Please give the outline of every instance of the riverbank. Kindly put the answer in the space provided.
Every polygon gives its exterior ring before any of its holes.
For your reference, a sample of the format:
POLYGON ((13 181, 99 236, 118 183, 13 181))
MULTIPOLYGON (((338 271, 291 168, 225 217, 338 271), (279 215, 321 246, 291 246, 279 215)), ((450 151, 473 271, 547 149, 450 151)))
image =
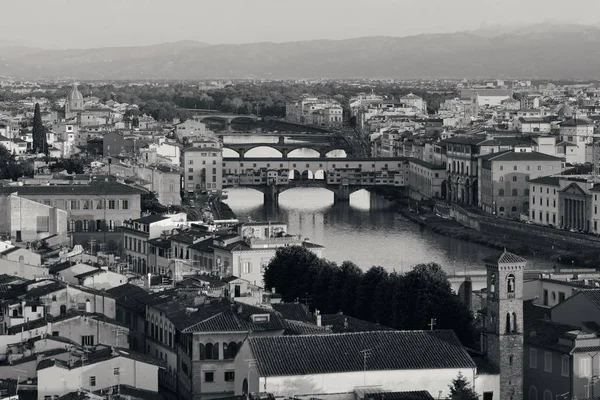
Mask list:
POLYGON ((588 246, 572 245, 567 249, 549 245, 541 237, 537 241, 525 243, 518 235, 497 235, 468 228, 451 219, 440 217, 434 213, 425 211, 421 208, 418 212, 402 205, 397 203, 399 213, 407 219, 435 233, 457 239, 475 243, 498 250, 506 250, 523 256, 530 255, 548 259, 558 264, 572 266, 591 268, 600 268, 600 250, 588 246))

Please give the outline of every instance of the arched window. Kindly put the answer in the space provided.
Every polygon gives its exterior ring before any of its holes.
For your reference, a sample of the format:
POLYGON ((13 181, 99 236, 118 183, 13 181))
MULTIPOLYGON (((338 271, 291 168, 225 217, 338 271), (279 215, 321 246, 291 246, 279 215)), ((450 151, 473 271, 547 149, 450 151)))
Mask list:
POLYGON ((515 291, 515 277, 513 274, 509 274, 507 277, 507 292, 510 293, 514 293, 515 291))
POLYGON ((518 196, 518 190, 516 189, 512 189, 512 196, 518 196))
POLYGON ((499 189, 499 196, 504 196, 504 189, 499 189))
POLYGON ((538 400, 538 393, 537 389, 533 384, 529 389, 529 400, 538 400))
POLYGON ((214 360, 218 360, 219 358, 219 345, 220 344, 216 343, 215 344, 213 347, 212 359, 214 360))
POLYGON ((503 213, 505 210, 505 208, 504 207, 500 207, 499 209, 500 210, 498 211, 503 213))
POLYGON ((512 212, 517 212, 517 207, 515 206, 514 205, 511 209, 512 212))
POLYGON ((511 331, 511 317, 510 313, 508 313, 506 314, 505 331, 506 333, 510 333, 511 331))
POLYGON ((207 343, 205 346, 205 353, 206 359, 212 359, 213 351, 213 344, 211 343, 207 343))
POLYGON ((517 180, 517 176, 513 176, 512 179, 513 182, 516 182, 517 180))
POLYGON ((512 315, 512 332, 516 333, 517 331, 517 316, 515 312, 513 312, 512 315))
POLYGON ((238 350, 238 346, 236 342, 230 342, 228 346, 229 354, 228 358, 232 359, 235 358, 236 355, 238 350))
POLYGON ((543 400, 553 400, 552 394, 550 390, 546 390, 545 389, 544 394, 543 400))
POLYGON ((205 360, 206 358, 205 345, 201 343, 199 345, 199 356, 200 360, 205 360))
POLYGON ((228 345, 225 341, 223 344, 223 355, 224 359, 228 359, 229 358, 229 354, 228 345))

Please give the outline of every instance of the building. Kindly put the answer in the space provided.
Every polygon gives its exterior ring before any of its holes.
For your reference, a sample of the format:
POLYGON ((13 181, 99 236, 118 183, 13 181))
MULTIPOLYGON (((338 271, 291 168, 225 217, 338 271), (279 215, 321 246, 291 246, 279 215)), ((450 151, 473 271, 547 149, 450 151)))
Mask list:
POLYGON ((408 160, 408 180, 409 196, 414 199, 418 200, 435 198, 440 199, 446 198, 447 192, 447 171, 445 166, 437 166, 427 162, 412 158, 408 160))
POLYGON ((593 162, 586 154, 586 147, 592 145, 594 140, 595 134, 594 136, 595 125, 590 121, 586 119, 570 118, 563 121, 560 125, 560 130, 559 134, 562 145, 565 147, 564 154, 567 163, 574 164, 582 164, 586 162, 593 162))
POLYGON ((122 154, 133 155, 137 154, 138 149, 144 148, 148 146, 147 141, 135 135, 127 134, 121 131, 107 132, 103 137, 103 144, 102 142, 103 149, 102 153, 105 157, 116 156, 122 154))
POLYGON ((529 195, 530 214, 529 221, 539 225, 554 226, 558 227, 561 219, 561 213, 559 213, 559 207, 560 177, 555 177, 547 176, 534 179, 529 181, 530 186, 529 195))
POLYGON ((461 98, 465 97, 470 98, 473 103, 478 107, 492 107, 501 106, 503 101, 510 99, 512 99, 513 91, 508 89, 463 89, 461 92, 461 98))
POLYGON ((598 324, 600 320, 600 289, 588 289, 579 291, 551 308, 542 307, 535 301, 526 303, 527 318, 525 322, 526 331, 525 350, 525 366, 524 375, 527 399, 564 398, 562 399, 593 398, 600 390, 600 384, 596 376, 598 348, 600 347, 600 338, 598 334, 598 324))
POLYGON ((120 349, 103 348, 83 355, 78 359, 74 357, 69 361, 50 359, 42 360, 37 368, 37 376, 38 400, 43 400, 65 395, 69 393, 83 391, 88 392, 112 388, 118 388, 120 384, 158 394, 158 372, 161 367, 156 361, 145 356, 120 349))
POLYGON ((552 174, 559 174, 564 167, 563 159, 533 151, 531 147, 518 146, 513 149, 497 153, 490 153, 479 157, 479 205, 485 212, 507 218, 519 218, 522 213, 529 215, 530 203, 530 185, 529 180, 552 174))
POLYGON ((549 119, 544 117, 519 117, 515 123, 515 128, 524 133, 547 134, 551 132, 552 125, 549 119))
POLYGON ((487 139, 482 136, 475 137, 454 137, 442 140, 439 144, 446 147, 446 158, 448 175, 447 182, 447 197, 450 202, 473 205, 478 203, 478 168, 479 144, 487 139))
POLYGON ((481 349, 488 359, 499 371, 500 375, 499 392, 499 399, 523 399, 523 393, 523 290, 523 271, 527 260, 505 251, 501 255, 490 257, 485 259, 487 274, 486 307, 483 311, 483 324, 481 336, 481 349))
POLYGON ((0 195, 0 232, 5 232, 9 238, 18 242, 32 242, 52 238, 52 242, 65 245, 69 243, 69 239, 67 235, 68 215, 67 211, 20 196, 16 193, 12 193, 7 195, 0 195))
POLYGON ((446 397, 449 393, 449 383, 460 373, 486 398, 500 398, 492 385, 475 384, 478 367, 452 331, 436 330, 432 331, 384 331, 268 337, 251 337, 246 340, 235 359, 235 394, 240 395, 259 392, 268 393, 278 398, 294 397, 299 399, 320 398, 351 399, 360 387, 379 387, 384 391, 426 391, 438 398, 446 397))
POLYGON ((126 284, 111 288, 106 291, 108 295, 115 299, 116 309, 116 321, 129 328, 129 347, 134 351, 145 353, 146 346, 145 315, 146 305, 136 299, 147 297, 148 292, 140 287, 126 282, 126 284))
POLYGON ((205 137, 211 136, 212 138, 212 133, 209 135, 205 124, 201 122, 189 119, 184 122, 175 125, 175 134, 179 142, 182 143, 185 141, 193 142, 196 139, 207 138, 205 137))
POLYGON ((148 259, 151 255, 149 251, 148 241, 160 237, 165 230, 170 233, 173 229, 187 226, 187 215, 184 213, 161 215, 157 214, 147 216, 132 220, 125 221, 123 225, 123 241, 124 255, 128 264, 136 272, 144 275, 151 272, 148 266, 148 259))
POLYGON ((64 110, 64 115, 65 119, 71 119, 78 116, 78 114, 82 112, 84 108, 84 103, 83 96, 79 90, 78 91, 77 85, 74 85, 72 91, 68 95, 65 103, 64 110))
POLYGON ((109 165, 104 165, 101 169, 102 171, 123 178, 132 178, 136 180, 140 186, 155 194, 156 197, 160 204, 165 205, 181 205, 180 183, 181 179, 181 174, 179 168, 165 165, 159 165, 129 164, 118 162, 113 162, 109 165))
POLYGON ((223 164, 222 149, 211 147, 193 147, 188 147, 183 150, 183 163, 182 167, 183 181, 183 188, 186 193, 193 193, 202 191, 213 192, 220 192, 222 189, 223 164))
POLYGON ((400 97, 399 101, 404 104, 408 106, 413 107, 418 110, 422 112, 427 112, 427 105, 425 101, 420 97, 412 93, 408 93, 410 94, 400 97))
POLYGON ((286 104, 286 120, 291 122, 314 125, 319 125, 331 127, 343 125, 343 110, 340 104, 336 100, 313 97, 306 97, 296 102, 286 104))
POLYGON ((14 193, 21 197, 68 212, 68 231, 72 239, 72 245, 80 244, 89 249, 92 240, 106 251, 111 252, 117 252, 120 248, 122 240, 122 233, 118 231, 125 221, 141 214, 141 195, 146 193, 144 190, 116 182, 92 181, 91 182, 78 184, 74 183, 47 186, 41 185, 6 186, 0 187, 0 196, 14 193))

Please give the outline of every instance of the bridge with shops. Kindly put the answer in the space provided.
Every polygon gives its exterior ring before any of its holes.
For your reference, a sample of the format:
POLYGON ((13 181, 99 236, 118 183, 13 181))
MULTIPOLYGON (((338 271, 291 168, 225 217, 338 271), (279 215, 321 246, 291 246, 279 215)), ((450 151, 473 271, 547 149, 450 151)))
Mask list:
POLYGON ((255 121, 262 120, 262 118, 255 115, 249 115, 230 113, 224 113, 219 111, 213 110, 185 109, 192 115, 194 120, 201 122, 208 119, 224 121, 226 125, 230 125, 235 120, 250 120, 255 121))
POLYGON ((333 193, 335 202, 349 201, 351 193, 361 190, 379 186, 404 187, 407 162, 405 158, 264 158, 223 158, 223 187, 246 187, 255 189, 263 193, 265 203, 277 203, 279 194, 290 189, 302 187, 319 187, 327 189, 333 193))

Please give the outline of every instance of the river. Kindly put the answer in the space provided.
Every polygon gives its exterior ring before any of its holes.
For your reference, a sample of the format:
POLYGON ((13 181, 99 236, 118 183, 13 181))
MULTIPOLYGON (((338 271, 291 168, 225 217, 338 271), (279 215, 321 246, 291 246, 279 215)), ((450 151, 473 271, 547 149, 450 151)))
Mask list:
MULTIPOLYGON (((229 198, 225 201, 242 221, 250 219, 257 221, 282 221, 288 223, 288 233, 299 234, 313 242, 325 246, 323 254, 327 259, 340 263, 346 260, 352 261, 365 270, 374 265, 379 265, 389 270, 404 271, 419 263, 436 262, 443 266, 447 273, 452 274, 485 269, 482 259, 498 251, 481 245, 436 234, 412 222, 401 219, 391 208, 391 202, 362 190, 351 195, 350 202, 334 204, 332 192, 321 188, 294 188, 280 194, 278 207, 266 209, 263 204, 263 194, 253 189, 229 188, 229 198)), ((246 152, 246 157, 281 157, 280 153, 273 148, 259 147, 246 152)), ((527 269, 549 269, 553 266, 549 260, 528 257, 527 269)), ((320 156, 313 150, 302 148, 289 153, 288 158, 320 156)), ((223 157, 238 157, 236 152, 224 148, 223 157)), ((342 150, 328 156, 346 157, 342 150)))
MULTIPOLYGON (((226 201, 241 221, 251 219, 255 221, 283 221, 288 223, 288 232, 299 234, 313 242, 325 246, 324 257, 339 264, 345 260, 351 260, 365 270, 377 264, 391 271, 405 271, 415 264, 431 262, 439 263, 450 274, 484 270, 483 258, 497 251, 477 244, 439 235, 425 229, 414 223, 400 219, 390 207, 390 202, 377 196, 372 199, 368 191, 360 191, 351 195, 350 203, 333 204, 333 194, 325 189, 313 188, 294 188, 280 194, 279 207, 267 209, 263 204, 262 193, 251 189, 228 189, 229 197, 226 201)), ((526 269, 549 269, 553 265, 549 261, 530 258, 526 269)))

